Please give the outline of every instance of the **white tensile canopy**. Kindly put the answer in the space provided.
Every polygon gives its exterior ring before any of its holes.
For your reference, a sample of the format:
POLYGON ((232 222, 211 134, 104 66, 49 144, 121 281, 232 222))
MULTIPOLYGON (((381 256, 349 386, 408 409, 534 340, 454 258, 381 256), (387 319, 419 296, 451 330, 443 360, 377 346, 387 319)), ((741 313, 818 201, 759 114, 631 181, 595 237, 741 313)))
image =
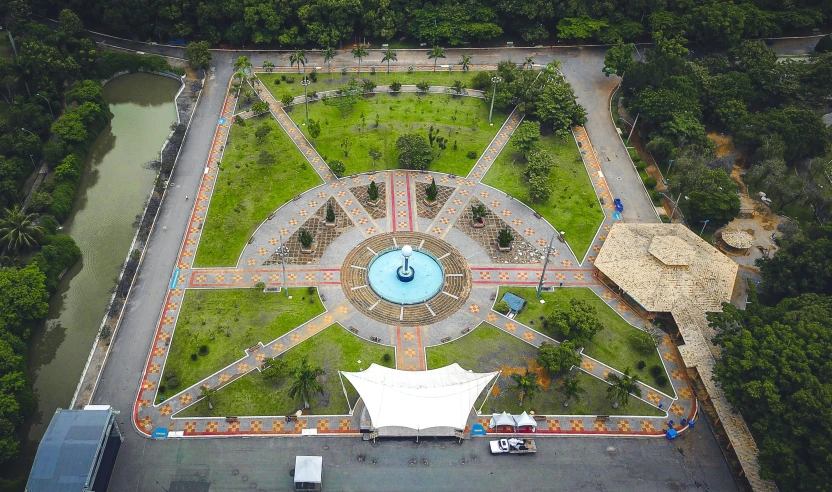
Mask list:
POLYGON ((513 417, 516 422, 517 427, 532 426, 530 427, 537 428, 537 422, 530 416, 525 411, 521 414, 513 417))
POLYGON ((373 364, 366 370, 359 372, 340 372, 355 388, 363 400, 375 428, 395 426, 419 430, 438 427, 464 428, 472 407, 482 391, 499 372, 477 373, 467 371, 455 363, 444 367, 426 371, 401 371, 373 364))

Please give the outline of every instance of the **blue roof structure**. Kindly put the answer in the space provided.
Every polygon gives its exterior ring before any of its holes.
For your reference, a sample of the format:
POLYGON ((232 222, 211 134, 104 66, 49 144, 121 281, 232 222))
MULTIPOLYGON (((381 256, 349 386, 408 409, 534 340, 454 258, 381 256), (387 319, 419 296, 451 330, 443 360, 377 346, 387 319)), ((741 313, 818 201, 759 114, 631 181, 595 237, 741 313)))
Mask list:
POLYGON ((111 436, 115 423, 114 412, 110 407, 106 409, 72 410, 57 409, 40 443, 26 487, 26 491, 67 491, 78 492, 92 490, 98 492, 105 490, 120 442, 120 434, 111 436), (107 446, 112 437, 116 441, 115 445, 107 446))
POLYGON ((518 296, 511 293, 507 293, 503 296, 502 301, 506 302, 512 311, 519 312, 525 304, 525 300, 518 296))

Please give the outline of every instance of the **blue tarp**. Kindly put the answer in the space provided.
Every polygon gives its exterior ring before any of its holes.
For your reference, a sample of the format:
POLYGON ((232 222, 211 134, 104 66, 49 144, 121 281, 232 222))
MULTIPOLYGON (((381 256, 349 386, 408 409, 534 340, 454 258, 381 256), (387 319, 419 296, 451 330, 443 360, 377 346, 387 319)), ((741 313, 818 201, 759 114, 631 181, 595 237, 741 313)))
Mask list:
POLYGON ((525 300, 514 294, 510 293, 506 293, 502 299, 503 301, 507 303, 509 307, 512 311, 519 312, 525 304, 525 300))

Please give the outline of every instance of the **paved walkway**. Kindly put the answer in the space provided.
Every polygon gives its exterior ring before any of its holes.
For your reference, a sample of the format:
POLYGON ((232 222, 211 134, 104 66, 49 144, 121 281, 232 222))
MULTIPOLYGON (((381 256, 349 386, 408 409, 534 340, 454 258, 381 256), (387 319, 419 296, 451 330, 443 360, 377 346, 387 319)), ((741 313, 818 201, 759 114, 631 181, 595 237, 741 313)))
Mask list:
MULTIPOLYGON (((456 340, 486 321, 536 347, 544 341, 557 344, 543 334, 490 310, 498 285, 537 286, 542 262, 556 229, 523 204, 480 182, 505 146, 524 116, 514 111, 508 116, 486 150, 465 177, 430 172, 388 171, 337 178, 269 92, 258 85, 261 97, 269 103, 272 114, 325 183, 300 195, 271 214, 250 239, 234 268, 193 268, 193 261, 237 100, 227 95, 214 141, 165 304, 134 411, 134 423, 146 434, 161 426, 179 436, 309 432, 330 433, 358 432, 358 424, 354 416, 308 416, 295 422, 279 417, 256 417, 181 419, 171 415, 199 400, 202 387, 218 388, 259 368, 264 358, 281 354, 336 322, 363 338, 396 347, 397 367, 408 370, 425 370, 425 347, 456 340), (268 287, 317 285, 327 312, 275 340, 265 340, 243 351, 239 360, 163 402, 153 402, 186 288, 251 287, 263 282, 268 287), (471 263, 472 289, 464 307, 440 323, 414 327, 390 326, 371 319, 353 307, 341 287, 341 261, 357 242, 382 233, 422 231, 446 241, 464 253, 471 263), (307 262, 287 264, 285 280, 279 262, 274 262, 274 249, 307 223, 331 199, 342 209, 345 230, 328 242, 324 252, 307 262), (469 208, 475 200, 488 208, 490 228, 511 227, 524 247, 506 257, 496 255, 493 239, 471 227, 469 208), (386 185, 385 219, 376 219, 356 195, 373 180, 386 185), (419 190, 433 179, 446 191, 435 211, 428 211, 418 198, 419 190)), ((540 433, 662 434, 669 418, 694 417, 696 408, 683 374, 678 369, 672 345, 666 340, 660 348, 675 391, 668 395, 642 384, 643 400, 668 412, 671 417, 614 417, 608 418, 547 416, 540 433)), ((546 280, 547 286, 590 287, 636 326, 644 327, 644 322, 593 278, 592 253, 580 262, 565 242, 555 241, 546 280)), ((610 195, 603 173, 598 169, 597 156, 582 128, 573 130, 598 197, 604 201, 605 219, 596 236, 599 249, 612 222, 610 195)), ((584 355, 579 369, 601 379, 618 370, 584 355)))

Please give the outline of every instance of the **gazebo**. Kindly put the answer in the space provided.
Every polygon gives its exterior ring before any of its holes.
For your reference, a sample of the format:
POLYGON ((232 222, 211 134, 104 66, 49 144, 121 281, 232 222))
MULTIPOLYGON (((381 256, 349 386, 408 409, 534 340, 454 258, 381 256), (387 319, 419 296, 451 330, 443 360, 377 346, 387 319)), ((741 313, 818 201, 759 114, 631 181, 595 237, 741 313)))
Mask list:
POLYGON ((726 229, 721 232, 720 237, 723 243, 733 252, 743 253, 753 246, 754 238, 752 235, 745 231, 737 229, 726 229))

